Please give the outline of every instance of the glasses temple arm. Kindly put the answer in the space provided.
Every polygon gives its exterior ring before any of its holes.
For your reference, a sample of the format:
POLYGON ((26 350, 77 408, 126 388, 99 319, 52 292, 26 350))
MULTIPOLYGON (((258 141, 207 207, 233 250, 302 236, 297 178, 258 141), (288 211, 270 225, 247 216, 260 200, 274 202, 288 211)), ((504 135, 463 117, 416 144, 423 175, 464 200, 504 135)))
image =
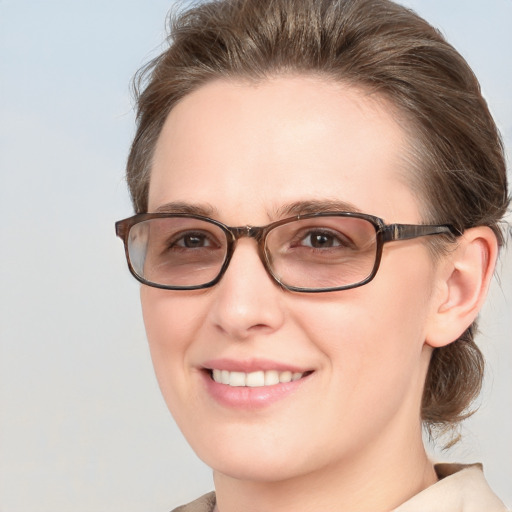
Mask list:
POLYGON ((412 239, 423 236, 444 234, 451 235, 455 237, 459 236, 463 233, 451 225, 420 225, 398 224, 391 224, 385 226, 382 230, 383 241, 391 241, 412 239))

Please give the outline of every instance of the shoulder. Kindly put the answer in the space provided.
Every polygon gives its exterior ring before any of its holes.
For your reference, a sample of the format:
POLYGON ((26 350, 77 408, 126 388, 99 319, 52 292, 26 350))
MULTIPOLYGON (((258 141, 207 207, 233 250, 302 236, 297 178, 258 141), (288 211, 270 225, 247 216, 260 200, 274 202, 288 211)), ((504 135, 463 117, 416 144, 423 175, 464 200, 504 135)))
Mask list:
POLYGON ((507 512, 504 504, 494 493, 489 486, 484 477, 481 464, 464 465, 458 464, 437 464, 435 468, 439 478, 438 482, 418 494, 396 509, 395 512, 419 512, 425 510, 431 510, 434 505, 437 512, 480 512, 484 510, 488 512, 507 512))
POLYGON ((215 492, 211 492, 206 494, 194 501, 188 504, 176 508, 171 512, 213 512, 216 503, 215 492))

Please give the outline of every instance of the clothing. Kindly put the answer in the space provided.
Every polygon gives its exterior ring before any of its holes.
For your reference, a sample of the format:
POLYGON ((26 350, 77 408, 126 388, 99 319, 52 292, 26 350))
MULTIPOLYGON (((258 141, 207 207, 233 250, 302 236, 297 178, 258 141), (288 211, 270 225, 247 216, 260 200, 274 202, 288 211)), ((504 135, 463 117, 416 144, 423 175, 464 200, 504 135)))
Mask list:
MULTIPOLYGON (((504 505, 491 490, 484 477, 481 464, 466 465, 454 464, 436 464, 435 469, 440 480, 398 507, 392 512, 507 512, 504 505)), ((172 512, 213 512, 216 502, 215 493, 211 492, 189 504, 177 508, 172 512)))
POLYGON ((173 510, 172 512, 213 512, 216 502, 215 492, 211 492, 186 505, 181 506, 173 510))
POLYGON ((440 480, 395 509, 396 512, 507 512, 503 503, 491 490, 484 477, 481 464, 466 465, 456 464, 436 464, 435 469, 440 480))

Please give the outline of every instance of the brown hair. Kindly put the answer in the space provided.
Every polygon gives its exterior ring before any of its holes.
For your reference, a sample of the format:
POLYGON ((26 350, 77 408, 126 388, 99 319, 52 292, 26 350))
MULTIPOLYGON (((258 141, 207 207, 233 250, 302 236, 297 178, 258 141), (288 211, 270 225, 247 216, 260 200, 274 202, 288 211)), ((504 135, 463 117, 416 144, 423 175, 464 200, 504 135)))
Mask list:
MULTIPOLYGON (((388 0, 219 0, 200 4, 171 19, 168 49, 142 69, 135 81, 138 109, 138 127, 128 160, 127 177, 136 212, 147 212, 147 198, 154 147, 168 113, 183 97, 207 82, 218 78, 260 80, 283 73, 312 73, 367 89, 388 100, 405 120, 412 134, 409 157, 412 168, 409 178, 413 190, 418 190, 423 203, 425 222, 450 223, 460 230, 479 225, 489 225, 502 241, 498 223, 508 207, 506 168, 502 143, 475 76, 465 61, 439 32, 413 12, 388 0)), ((426 381, 422 406, 422 419, 428 427, 451 427, 468 415, 468 407, 480 391, 483 375, 483 356, 474 341, 474 323, 455 343, 434 350, 426 381)))

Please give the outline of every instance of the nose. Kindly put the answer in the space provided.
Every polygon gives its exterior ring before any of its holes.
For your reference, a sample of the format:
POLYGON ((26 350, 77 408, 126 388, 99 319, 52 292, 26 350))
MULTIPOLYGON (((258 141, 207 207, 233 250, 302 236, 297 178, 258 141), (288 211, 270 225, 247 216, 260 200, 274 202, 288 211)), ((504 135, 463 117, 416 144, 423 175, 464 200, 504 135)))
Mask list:
POLYGON ((279 286, 267 273, 259 256, 255 240, 246 238, 239 240, 229 265, 221 280, 212 291, 213 304, 210 310, 210 318, 218 329, 233 339, 244 340, 256 334, 269 334, 279 329, 284 322, 283 297, 284 292, 279 286))

